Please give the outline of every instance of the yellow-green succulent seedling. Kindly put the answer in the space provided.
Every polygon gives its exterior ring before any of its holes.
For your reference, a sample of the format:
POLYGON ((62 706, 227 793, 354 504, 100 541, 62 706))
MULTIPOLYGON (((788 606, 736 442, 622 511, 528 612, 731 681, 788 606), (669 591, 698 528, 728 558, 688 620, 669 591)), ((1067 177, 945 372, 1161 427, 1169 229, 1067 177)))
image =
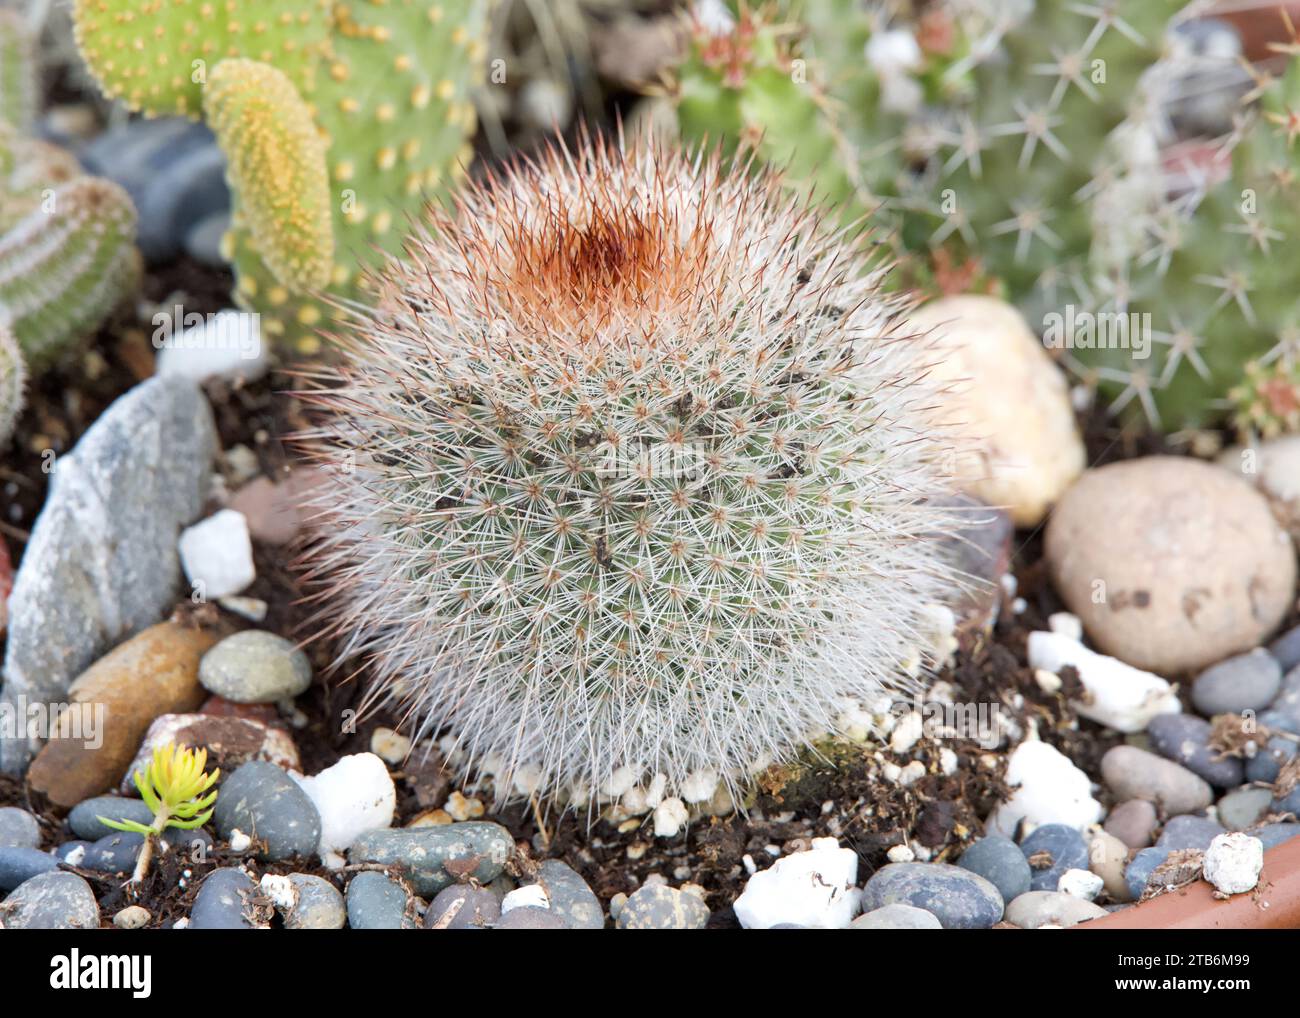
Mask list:
POLYGON ((98 816, 100 822, 113 829, 141 834, 145 837, 132 878, 132 883, 139 883, 148 872, 154 840, 168 828, 191 830, 199 828, 211 818, 218 791, 212 788, 220 775, 219 768, 206 774, 207 749, 192 750, 170 743, 154 749, 151 761, 147 768, 135 771, 134 782, 144 802, 154 814, 154 821, 148 825, 129 820, 117 821, 98 816))

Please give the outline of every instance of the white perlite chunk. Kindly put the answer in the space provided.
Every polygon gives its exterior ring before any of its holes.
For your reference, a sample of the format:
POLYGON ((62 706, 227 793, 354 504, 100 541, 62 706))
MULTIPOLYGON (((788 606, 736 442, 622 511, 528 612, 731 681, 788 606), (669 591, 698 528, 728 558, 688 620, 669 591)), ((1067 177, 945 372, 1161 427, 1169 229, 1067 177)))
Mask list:
POLYGON ((676 836, 683 826, 688 822, 688 812, 686 806, 680 799, 674 797, 663 800, 654 810, 653 816, 655 836, 666 838, 676 836))
POLYGON ((1088 775, 1052 746, 1035 739, 1023 742, 1015 748, 1008 760, 1005 780, 1014 790, 1011 798, 996 809, 989 821, 990 832, 1014 838, 1017 825, 1023 817, 1034 827, 1049 823, 1062 823, 1081 831, 1100 820, 1104 814, 1103 806, 1092 795, 1092 785, 1088 775))
POLYGON ((1087 870, 1077 869, 1068 869, 1059 877, 1057 890, 1088 901, 1094 901, 1103 888, 1104 882, 1102 877, 1087 870))
POLYGON ((500 909, 502 916, 515 909, 525 907, 534 907, 548 909, 552 906, 545 889, 541 884, 537 883, 523 886, 509 892, 502 899, 500 909))
POLYGON ((1181 712, 1181 706, 1171 684, 1155 674, 1135 668, 1114 658, 1094 652, 1071 637, 1058 632, 1031 632, 1028 642, 1029 667, 1057 674, 1066 666, 1073 666, 1089 695, 1087 701, 1071 701, 1079 715, 1122 732, 1133 733, 1143 731, 1154 716, 1181 712))
POLYGON ((248 587, 256 578, 251 541, 246 519, 242 513, 231 509, 223 509, 204 520, 184 530, 180 536, 178 546, 181 562, 194 594, 207 601, 237 594, 248 587))
POLYGON ((809 850, 788 855, 778 860, 769 868, 753 875, 734 904, 735 915, 745 929, 767 929, 782 923, 791 923, 807 927, 845 929, 860 909, 861 891, 856 886, 858 858, 854 851, 840 847, 834 838, 812 839, 809 850))
POLYGON ((1259 839, 1240 832, 1234 832, 1216 836, 1205 853, 1203 863, 1203 876, 1222 894, 1236 894, 1250 891, 1257 885, 1263 864, 1263 845, 1259 839))
POLYGON ((318 809, 321 825, 319 853, 323 863, 333 869, 340 869, 345 864, 344 853, 363 833, 392 826, 396 804, 395 786, 384 762, 374 753, 362 753, 343 757, 335 764, 311 777, 291 774, 318 809))
POLYGON ((182 376, 196 382, 203 382, 216 378, 231 380, 253 381, 264 375, 270 363, 263 345, 258 315, 228 308, 183 329, 179 334, 162 337, 155 331, 155 346, 159 349, 156 367, 157 374, 164 376, 182 376))

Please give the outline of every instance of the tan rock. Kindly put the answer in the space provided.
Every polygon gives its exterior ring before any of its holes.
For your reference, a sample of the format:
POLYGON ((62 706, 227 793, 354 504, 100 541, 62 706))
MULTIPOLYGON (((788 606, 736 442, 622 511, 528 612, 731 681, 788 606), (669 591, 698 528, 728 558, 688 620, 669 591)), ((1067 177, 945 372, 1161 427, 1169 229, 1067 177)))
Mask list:
POLYGON ((1129 857, 1129 847, 1117 837, 1104 831, 1097 831, 1092 837, 1089 843, 1089 870, 1102 878, 1105 891, 1114 902, 1124 902, 1130 899, 1129 888, 1124 876, 1129 857))
POLYGON ((1018 527, 1035 526, 1085 466, 1085 451, 1075 423, 1066 380, 1016 307, 989 296, 963 295, 928 302, 910 317, 910 328, 930 334, 937 345, 933 381, 952 387, 935 414, 935 424, 952 437, 956 485, 988 504, 1007 508, 1018 527))
POLYGON ((136 795, 133 774, 147 766, 155 748, 174 743, 178 746, 206 750, 208 754, 208 771, 218 767, 224 774, 251 760, 267 761, 285 770, 302 770, 297 748, 292 737, 286 730, 249 718, 198 713, 198 714, 162 714, 151 723, 135 757, 124 773, 118 789, 125 795, 136 795))
POLYGON ((207 695, 196 679, 201 655, 216 642, 215 634, 167 621, 150 627, 123 643, 88 668, 70 687, 68 706, 55 723, 55 736, 40 750, 27 775, 32 786, 60 806, 67 807, 115 787, 130 764, 151 722, 161 714, 194 711, 207 695))
POLYGON ((1060 501, 1046 529, 1045 550, 1051 576, 1060 595, 1101 650, 1132 665, 1167 676, 1201 668, 1259 645, 1288 611, 1295 591, 1296 567, 1292 541, 1274 519, 1263 496, 1216 466, 1183 457, 1149 457, 1109 465, 1086 473, 1060 501))

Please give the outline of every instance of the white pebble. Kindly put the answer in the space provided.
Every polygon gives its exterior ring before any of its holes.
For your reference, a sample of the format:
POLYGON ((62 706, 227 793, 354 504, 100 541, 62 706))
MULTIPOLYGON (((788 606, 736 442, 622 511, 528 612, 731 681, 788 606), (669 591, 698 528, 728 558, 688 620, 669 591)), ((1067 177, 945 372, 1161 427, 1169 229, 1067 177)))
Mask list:
POLYGON ((1049 823, 1062 823, 1081 831, 1100 821, 1104 813, 1103 807, 1092 795, 1092 784, 1087 774, 1052 746, 1035 738, 1017 745, 1008 759, 1005 781, 1013 790, 1011 798, 997 808, 988 821, 991 832, 1014 838, 1017 824, 1023 819, 1036 826, 1049 823))
POLYGON ((719 783, 719 778, 716 772, 701 770, 689 773, 678 791, 681 798, 688 803, 694 803, 705 802, 711 799, 719 783))
POLYGON ((919 761, 910 761, 902 770, 898 778, 898 784, 903 787, 907 787, 924 777, 926 772, 925 765, 919 761))
POLYGON ((654 810, 653 816, 654 824, 654 832, 656 837, 672 837, 677 835, 688 819, 688 812, 684 803, 676 797, 672 797, 663 800, 654 810))
POLYGON ((1040 668, 1034 670, 1034 678, 1039 687, 1046 693, 1053 694, 1059 692, 1063 685, 1062 681, 1058 675, 1046 669, 1040 668))
POLYGON ((897 863, 914 861, 916 857, 912 849, 906 845, 895 845, 888 850, 887 855, 889 861, 897 863))
POLYGON ((502 916, 516 908, 531 907, 550 908, 550 900, 541 884, 529 884, 511 891, 504 896, 502 900, 500 909, 502 916))
POLYGON ((217 603, 224 609, 255 623, 262 623, 267 616, 268 606, 264 600, 248 597, 237 596, 220 598, 217 603))
POLYGON ((390 728, 384 727, 378 727, 372 734, 370 745, 370 750, 390 765, 397 765, 403 762, 410 752, 412 744, 410 739, 390 728))
POLYGON ((1065 666, 1073 666, 1089 696, 1087 701, 1074 701, 1073 705, 1080 716, 1093 720, 1121 732, 1132 733, 1143 731, 1156 715, 1181 712, 1181 706, 1171 684, 1155 674, 1138 669, 1114 658, 1094 652, 1069 636, 1039 631, 1030 633, 1028 644, 1029 667, 1058 674, 1065 666))
POLYGON ((861 890, 856 887, 858 857, 853 850, 840 847, 834 838, 813 839, 809 850, 788 855, 778 860, 769 868, 750 877, 742 893, 734 903, 735 914, 745 929, 766 929, 781 923, 792 923, 808 927, 847 929, 860 907, 861 890))
POLYGON ((1088 901, 1094 901, 1102 889, 1104 882, 1102 877, 1087 870, 1077 869, 1067 869, 1058 880, 1057 890, 1088 901))
POLYGON ((196 595, 205 602, 236 594, 248 587, 256 578, 251 541, 246 519, 242 513, 231 509, 224 509, 183 531, 177 544, 184 570, 196 595))
POLYGON ((1205 853, 1203 864, 1203 875, 1222 894, 1235 894, 1250 891, 1257 885, 1263 866, 1263 846, 1260 839, 1238 832, 1216 835, 1205 853))
POLYGON ((890 747, 893 752, 900 754, 909 752, 922 737, 924 730, 924 722, 922 717, 918 712, 912 711, 901 718, 895 727, 890 738, 890 747))
POLYGON ((257 315, 230 309, 226 309, 184 329, 178 333, 164 335, 160 329, 155 330, 153 342, 158 351, 155 368, 158 375, 185 377, 199 383, 215 378, 251 381, 263 376, 269 367, 257 315))
POLYGON ((956 753, 951 749, 946 747, 940 750, 939 757, 940 768, 943 775, 950 776, 956 773, 959 765, 959 759, 956 753))
POLYGON ((249 835, 236 828, 232 830, 229 840, 229 847, 233 852, 240 853, 247 851, 252 846, 252 840, 249 835))
POLYGON ((1054 633, 1068 637, 1076 641, 1082 641, 1084 633, 1081 620, 1075 615, 1069 612, 1058 612, 1051 614, 1048 618, 1049 629, 1054 633))
POLYGON ((373 753, 362 753, 343 757, 335 764, 311 777, 292 775, 316 806, 321 822, 319 853, 325 865, 336 870, 344 865, 343 853, 363 833, 392 826, 396 803, 396 791, 391 777, 383 761, 373 753))

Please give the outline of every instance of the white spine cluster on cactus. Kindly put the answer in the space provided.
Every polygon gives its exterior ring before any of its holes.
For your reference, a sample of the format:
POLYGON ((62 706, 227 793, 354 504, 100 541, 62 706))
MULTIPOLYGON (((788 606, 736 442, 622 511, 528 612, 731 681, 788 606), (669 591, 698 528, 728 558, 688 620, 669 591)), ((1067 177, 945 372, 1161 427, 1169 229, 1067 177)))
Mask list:
POLYGON ((909 683, 904 667, 926 640, 928 608, 954 585, 939 539, 953 519, 930 498, 943 490, 942 452, 925 419, 934 394, 925 382, 929 344, 900 330, 900 301, 883 293, 868 242, 825 229, 815 210, 794 203, 774 180, 712 158, 586 142, 575 151, 556 151, 470 187, 450 209, 436 209, 378 281, 378 311, 357 310, 341 364, 307 395, 322 417, 304 439, 334 476, 322 497, 307 573, 320 605, 322 631, 371 677, 367 704, 395 706, 420 738, 447 733, 475 771, 495 773, 498 793, 608 788, 617 775, 665 775, 671 789, 702 773, 738 776, 758 761, 787 758, 852 704, 909 683))

